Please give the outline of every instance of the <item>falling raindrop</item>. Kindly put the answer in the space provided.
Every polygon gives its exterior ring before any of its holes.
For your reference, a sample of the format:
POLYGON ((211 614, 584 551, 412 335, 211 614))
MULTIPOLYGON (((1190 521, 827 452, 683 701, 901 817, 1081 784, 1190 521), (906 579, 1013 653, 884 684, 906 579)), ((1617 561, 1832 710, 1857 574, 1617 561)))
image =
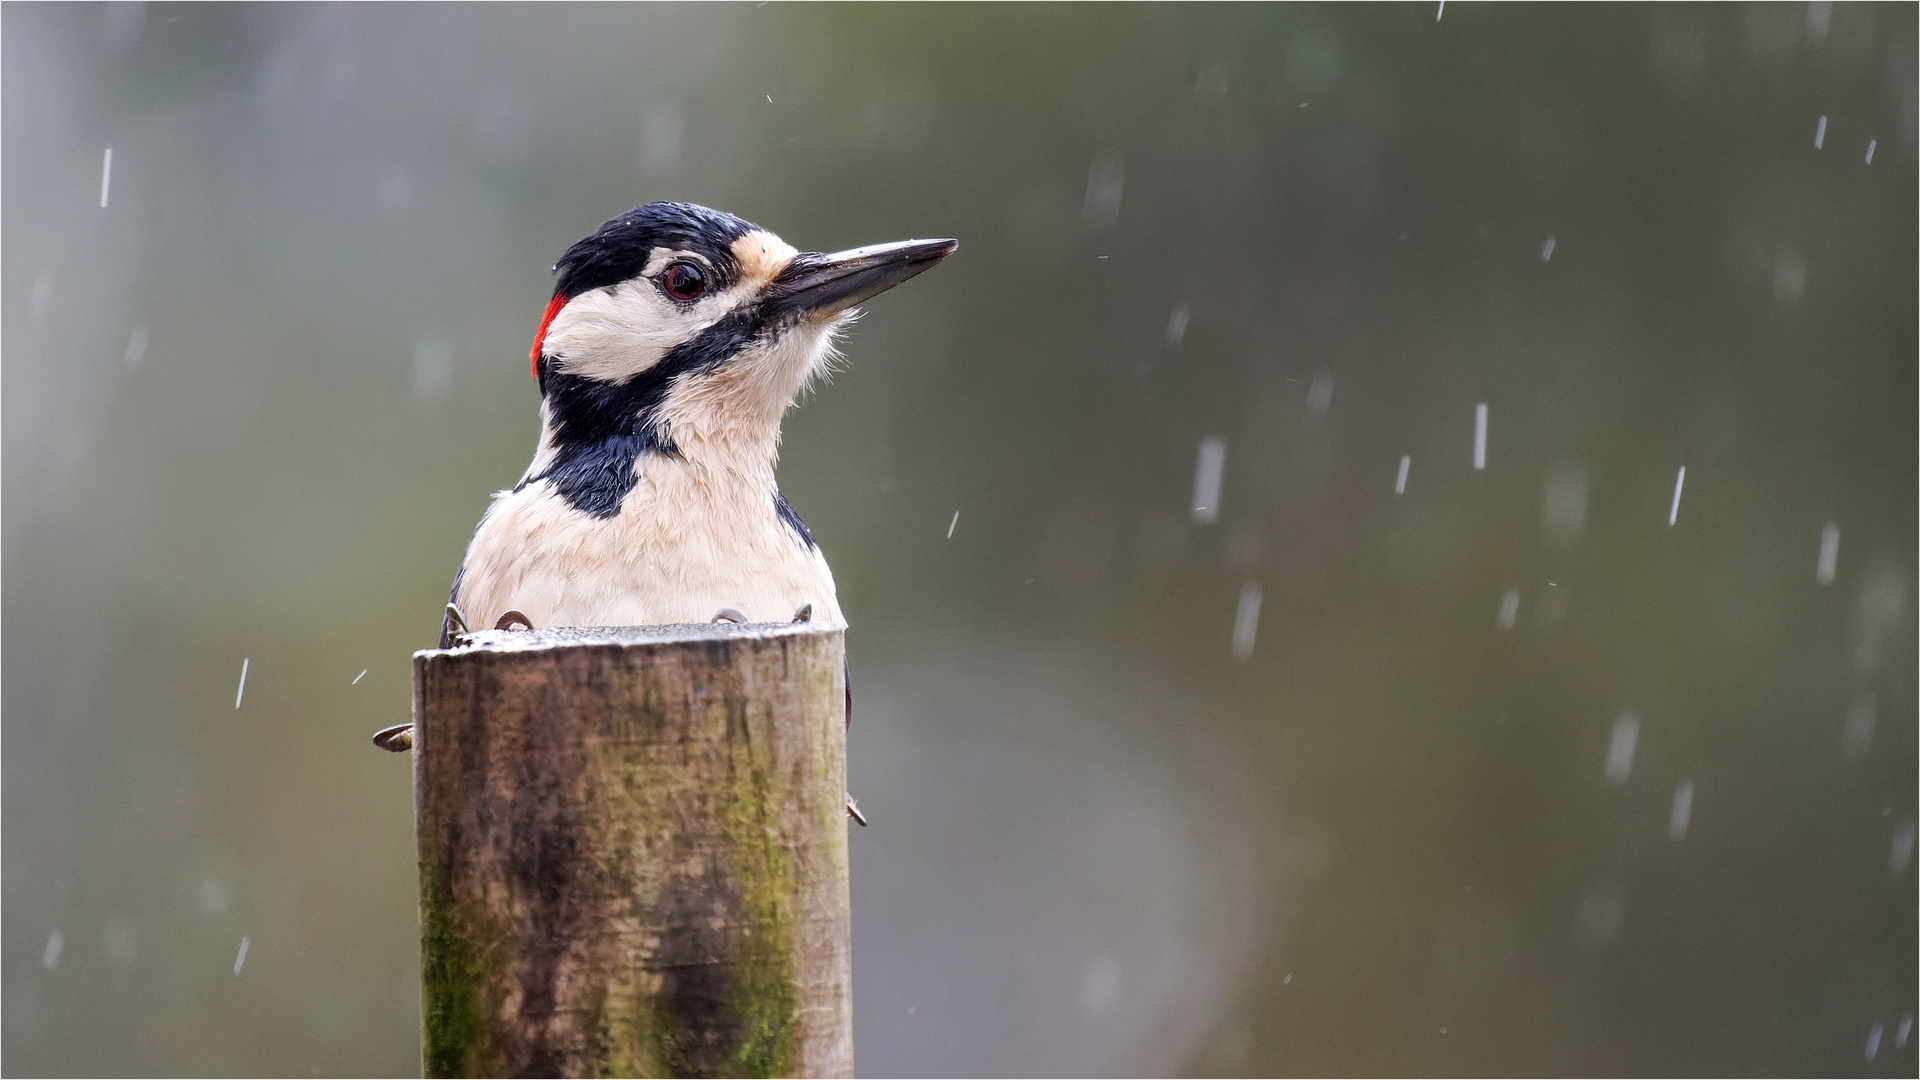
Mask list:
POLYGON ((1814 146, 1817 150, 1823 148, 1824 137, 1827 129, 1828 117, 1823 114, 1818 117, 1814 139, 1814 146))
POLYGON ((1323 369, 1315 377, 1310 387, 1307 399, 1307 403, 1310 416, 1317 419, 1323 416, 1330 407, 1334 386, 1334 380, 1330 372, 1323 369))
POLYGON ((1400 461, 1394 490, 1396 494, 1404 494, 1410 467, 1410 455, 1403 455, 1400 461))
POLYGON ((208 876, 199 883, 197 898, 197 907, 202 917, 210 919, 225 915, 231 907, 232 893, 227 884, 218 877, 208 876))
POLYGON ((1262 599, 1263 590, 1259 581, 1249 580, 1243 584, 1239 596, 1232 641, 1232 653, 1235 660, 1244 661, 1250 657, 1254 648, 1262 599))
POLYGON ((1605 765, 1605 777, 1607 782, 1617 786, 1625 783, 1631 774, 1641 722, 1633 712, 1627 711, 1620 714, 1614 723, 1605 765))
POLYGON ((1165 332, 1165 339, 1168 346, 1176 346, 1182 343, 1189 321, 1189 307, 1185 303, 1175 307, 1171 312, 1165 332))
POLYGON ((241 702, 243 697, 249 662, 249 658, 243 658, 243 664, 236 695, 235 707, 237 711, 241 706, 241 702))
POLYGON ((1889 864, 1890 873, 1895 876, 1902 874, 1911 863, 1915 844, 1915 822, 1913 816, 1903 817, 1897 825, 1894 833, 1889 864))
POLYGON ((1783 250, 1776 256, 1774 269, 1773 290, 1776 300, 1790 306, 1798 303, 1804 295, 1808 274, 1805 261, 1796 251, 1783 250))
POLYGON ((56 968, 59 962, 64 945, 64 936, 62 932, 56 929, 49 934, 43 952, 43 965, 48 971, 56 968))
POLYGON ((243 934, 233 968, 233 973, 236 977, 240 974, 248 953, 250 942, 248 937, 243 934))
POLYGON ((1669 526, 1673 527, 1677 520, 1677 515, 1686 473, 1686 468, 1683 464, 1678 470, 1669 516, 1669 526))
POLYGON ((1899 570, 1889 565, 1881 567, 1869 576, 1862 588, 1852 619, 1855 642, 1855 670, 1863 675, 1873 672, 1883 660, 1887 638, 1902 622, 1906 612, 1904 580, 1899 570))
POLYGON ((1826 0, 1816 0, 1807 4, 1805 20, 1806 32, 1810 44, 1817 48, 1823 44, 1826 38, 1830 22, 1832 5, 1826 0))
POLYGON ((103 210, 108 207, 110 189, 112 158, 112 147, 106 147, 104 153, 100 200, 100 206, 103 210))
POLYGON ((1816 581, 1822 585, 1828 585, 1833 582, 1837 565, 1837 556, 1840 538, 1840 531, 1837 524, 1829 523, 1823 527, 1816 570, 1816 581))
POLYGON ((1870 1028, 1865 1047, 1865 1060, 1873 1061, 1877 1055, 1882 1037, 1883 1029, 1882 1024, 1876 1023, 1870 1028))
POLYGON ((143 361, 147 346, 147 330, 143 324, 133 329, 123 354, 123 366, 129 371, 136 371, 143 361))
POLYGON ((1864 757, 1870 747, 1876 723, 1876 701, 1871 693, 1862 693, 1854 698, 1849 708, 1842 734, 1842 748, 1844 756, 1857 760, 1864 757))
POLYGON ((1124 165, 1119 155, 1109 154, 1097 158, 1090 164, 1085 196, 1083 202, 1083 217, 1088 224, 1096 228, 1108 228, 1116 223, 1121 207, 1124 182, 1124 165))
POLYGON ((1496 624, 1499 629, 1510 629, 1514 626, 1521 597, 1519 588, 1509 588, 1504 594, 1497 618, 1496 624))
POLYGON ((1473 467, 1477 470, 1484 470, 1486 459, 1487 429, 1488 421, 1488 404, 1479 402, 1476 406, 1473 452, 1473 467))
POLYGON ((1684 839, 1689 829, 1694 795, 1694 785, 1691 779, 1683 779, 1677 783, 1673 794, 1668 829, 1668 834, 1671 841, 1678 842, 1684 839))
POLYGON ((1585 473, 1576 467, 1564 466, 1552 471, 1545 480, 1542 507, 1542 528, 1547 539, 1556 545, 1571 546, 1582 538, 1587 518, 1588 482, 1585 473))
POLYGON ((1207 525, 1217 521, 1226 446, 1224 440, 1210 435, 1200 441, 1196 469, 1191 518, 1198 524, 1207 525))
POLYGON ((1543 243, 1540 256, 1542 262, 1550 261, 1556 245, 1556 238, 1552 236, 1548 236, 1543 243))
POLYGON ((959 511, 956 510, 950 522, 949 528, 946 534, 946 538, 950 540, 954 533, 959 515, 959 511))

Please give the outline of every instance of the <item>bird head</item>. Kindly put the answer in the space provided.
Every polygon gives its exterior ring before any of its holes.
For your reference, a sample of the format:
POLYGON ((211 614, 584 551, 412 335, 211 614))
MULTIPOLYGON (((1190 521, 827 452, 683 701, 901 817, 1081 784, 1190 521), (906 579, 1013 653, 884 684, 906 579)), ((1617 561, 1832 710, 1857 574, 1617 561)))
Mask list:
POLYGON ((556 466, 568 449, 617 442, 691 458, 765 457, 770 467, 783 411, 831 359, 834 333, 858 314, 853 306, 935 265, 958 247, 954 239, 911 240, 830 253, 800 252, 770 232, 727 213, 688 203, 656 202, 623 213, 571 247, 556 265, 557 285, 532 346, 531 361, 543 397, 543 438, 530 478, 556 466))

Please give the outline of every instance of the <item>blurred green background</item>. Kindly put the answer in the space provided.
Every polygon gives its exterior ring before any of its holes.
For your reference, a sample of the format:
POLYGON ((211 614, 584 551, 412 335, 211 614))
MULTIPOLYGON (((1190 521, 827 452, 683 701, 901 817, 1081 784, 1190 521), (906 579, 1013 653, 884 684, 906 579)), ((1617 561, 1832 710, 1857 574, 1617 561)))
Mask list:
POLYGON ((521 475, 538 431, 525 354, 564 248, 632 204, 675 197, 731 210, 816 251, 917 236, 960 237, 955 259, 874 303, 847 343, 847 369, 788 419, 781 484, 832 558, 847 613, 857 700, 850 780, 876 825, 853 836, 857 1064, 865 1074, 1914 1073, 1916 709, 1916 19, 1913 5, 1358 6, 1 6, 4 398, 4 1060, 8 1074, 406 1074, 419 1068, 416 921, 408 764, 366 740, 409 714, 409 652, 433 643, 452 570, 489 494, 521 475), (1225 450, 1218 498, 1196 489, 1204 439, 1225 450), (1474 469, 1475 408, 1488 405, 1485 469, 1474 469))

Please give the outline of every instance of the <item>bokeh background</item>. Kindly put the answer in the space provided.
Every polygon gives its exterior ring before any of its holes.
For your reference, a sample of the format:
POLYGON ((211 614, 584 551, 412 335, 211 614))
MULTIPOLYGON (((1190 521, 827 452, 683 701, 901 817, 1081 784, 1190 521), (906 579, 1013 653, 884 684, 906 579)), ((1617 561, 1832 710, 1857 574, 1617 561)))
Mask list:
POLYGON ((820 251, 915 236, 960 237, 958 257, 870 305, 839 376, 789 417, 780 482, 830 554, 853 629, 852 786, 876 824, 853 835, 857 1065, 867 1074, 1654 1073, 1913 1074, 1916 959, 1916 19, 1913 5, 1495 6, 9 5, 0 8, 4 347, 4 1059, 8 1074, 404 1074, 418 1070, 417 934, 408 765, 366 739, 409 713, 409 653, 433 643, 451 572, 489 494, 520 476, 538 432, 525 355, 561 251, 612 214, 657 197, 707 202, 820 251))

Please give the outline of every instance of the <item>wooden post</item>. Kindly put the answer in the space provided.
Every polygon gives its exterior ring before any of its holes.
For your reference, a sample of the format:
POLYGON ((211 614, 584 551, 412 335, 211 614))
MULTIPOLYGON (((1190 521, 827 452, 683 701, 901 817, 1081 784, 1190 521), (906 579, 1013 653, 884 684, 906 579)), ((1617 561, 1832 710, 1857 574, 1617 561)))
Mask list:
POLYGON ((843 635, 833 626, 717 625, 481 632, 414 656, 414 769, 421 891, 424 1074, 428 1076, 852 1076, 843 635))

